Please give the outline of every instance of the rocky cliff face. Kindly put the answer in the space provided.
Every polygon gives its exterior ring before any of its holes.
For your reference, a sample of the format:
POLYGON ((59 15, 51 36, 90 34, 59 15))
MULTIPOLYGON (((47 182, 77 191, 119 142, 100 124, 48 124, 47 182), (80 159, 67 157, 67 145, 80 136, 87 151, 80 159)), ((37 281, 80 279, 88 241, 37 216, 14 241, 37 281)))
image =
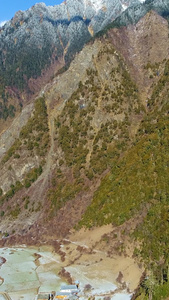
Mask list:
MULTIPOLYGON (((129 6, 138 1, 123 1, 117 0, 112 1, 108 0, 96 1, 71 1, 67 0, 58 6, 48 7, 43 3, 37 4, 25 12, 21 11, 17 12, 11 21, 7 22, 0 30, 0 58, 1 64, 0 71, 0 75, 3 94, 2 100, 13 98, 11 94, 22 91, 20 102, 24 104, 25 94, 29 99, 32 93, 37 92, 43 84, 49 80, 51 76, 67 63, 70 62, 75 53, 80 50, 83 46, 95 33, 104 28, 104 26, 111 22, 129 6), (3 88, 8 85, 10 88, 8 92, 3 88)), ((5 110, 5 103, 2 108, 5 110)))
POLYGON ((113 23, 111 26, 114 27, 125 26, 131 24, 136 24, 139 20, 142 17, 147 13, 152 10, 156 11, 157 13, 166 18, 168 18, 169 14, 169 4, 167 0, 155 1, 157 0, 147 0, 142 3, 140 0, 141 3, 135 3, 132 5, 118 17, 117 18, 113 23))

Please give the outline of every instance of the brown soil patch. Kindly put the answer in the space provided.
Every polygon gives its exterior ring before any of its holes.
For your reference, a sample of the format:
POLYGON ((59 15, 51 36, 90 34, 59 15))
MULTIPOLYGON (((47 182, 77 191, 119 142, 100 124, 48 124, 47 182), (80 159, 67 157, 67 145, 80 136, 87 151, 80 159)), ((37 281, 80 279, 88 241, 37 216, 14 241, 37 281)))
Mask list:
POLYGON ((96 228, 91 230, 82 229, 77 232, 72 231, 62 248, 62 251, 66 252, 65 259, 63 264, 66 271, 70 272, 76 279, 76 274, 72 274, 72 270, 76 270, 76 268, 82 272, 80 273, 86 272, 92 276, 102 279, 107 279, 111 278, 118 287, 122 289, 127 288, 132 292, 138 286, 143 270, 134 259, 132 256, 133 252, 132 250, 128 250, 128 254, 117 254, 117 252, 112 250, 111 256, 108 254, 109 250, 109 246, 106 241, 103 243, 102 239, 105 234, 110 236, 114 229, 112 225, 108 225, 100 228, 96 228), (119 274, 121 275, 119 281, 119 274))

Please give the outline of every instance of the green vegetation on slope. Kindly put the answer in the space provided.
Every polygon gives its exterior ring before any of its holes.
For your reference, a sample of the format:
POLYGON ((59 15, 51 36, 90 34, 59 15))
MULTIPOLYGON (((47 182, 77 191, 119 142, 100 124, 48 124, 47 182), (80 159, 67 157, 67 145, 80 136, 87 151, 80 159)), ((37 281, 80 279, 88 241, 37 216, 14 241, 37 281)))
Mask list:
POLYGON ((10 148, 5 155, 2 161, 3 165, 5 163, 12 157, 19 159, 21 157, 21 153, 25 151, 29 153, 29 155, 37 155, 42 158, 45 156, 49 147, 49 138, 48 119, 46 107, 45 100, 44 98, 38 98, 35 103, 35 108, 33 116, 29 119, 27 123, 22 129, 20 133, 19 137, 10 148))
POLYGON ((16 108, 14 105, 8 103, 9 96, 8 92, 6 92, 4 87, 2 83, 1 76, 0 78, 0 119, 4 119, 5 120, 9 117, 11 118, 15 116, 16 108))
POLYGON ((150 300, 148 299, 157 300, 165 300, 169 299, 167 297, 169 294, 169 285, 167 273, 167 269, 164 269, 164 273, 161 273, 161 278, 163 282, 162 285, 157 278, 152 272, 145 278, 141 284, 140 288, 137 293, 133 297, 133 299, 142 300, 150 300))
POLYGON ((120 155, 131 143, 130 133, 131 121, 132 115, 141 115, 145 112, 141 104, 138 94, 138 90, 135 84, 131 79, 126 66, 122 58, 114 50, 111 44, 106 43, 100 50, 97 56, 94 57, 90 68, 86 70, 86 77, 83 83, 80 80, 78 88, 67 101, 63 110, 55 121, 56 134, 55 139, 56 147, 60 149, 61 157, 58 162, 58 171, 55 175, 55 186, 49 190, 48 196, 51 203, 52 209, 58 209, 68 200, 75 198, 79 191, 79 183, 81 190, 87 188, 91 181, 102 175, 103 172, 111 168, 113 163, 120 155), (62 176, 59 169, 65 173, 65 169, 72 175, 69 176, 71 188, 73 191, 69 197, 65 196, 65 190, 62 186, 67 185, 67 177, 60 179, 62 176), (106 64, 106 74, 102 66, 106 64))
POLYGON ((54 183, 53 186, 54 187, 50 189, 48 193, 48 197, 51 202, 51 206, 52 212, 53 213, 57 211, 64 206, 66 202, 74 198, 76 194, 78 194, 81 190, 83 187, 83 185, 77 181, 72 183, 68 183, 67 180, 63 179, 58 183, 56 187, 54 183))
POLYGON ((10 86, 18 88, 19 90, 28 89, 28 81, 31 77, 36 78, 41 75, 41 71, 47 67, 50 63, 53 50, 52 46, 47 42, 41 47, 36 48, 34 44, 32 47, 27 47, 26 52, 25 49, 24 40, 21 46, 17 50, 17 44, 10 44, 10 47, 6 44, 3 49, 3 51, 1 46, 0 53, 0 61, 5 62, 0 68, 0 75, 3 79, 3 86, 10 86))
POLYGON ((93 226, 100 226, 104 224, 112 223, 119 225, 132 216, 134 212, 140 208, 142 204, 151 203, 152 199, 155 201, 161 201, 162 197, 167 197, 169 176, 168 167, 169 156, 168 152, 169 138, 169 125, 168 116, 164 116, 158 119, 158 124, 152 124, 151 128, 144 128, 145 131, 150 130, 151 132, 138 139, 132 147, 123 158, 118 161, 113 161, 113 166, 110 174, 104 178, 101 185, 95 195, 92 204, 87 210, 80 225, 93 226))
POLYGON ((93 58, 93 66, 87 70, 87 75, 84 83, 79 82, 79 87, 67 102, 61 114, 56 121, 56 137, 59 145, 62 149, 67 166, 71 166, 75 165, 79 170, 83 168, 86 169, 86 175, 89 169, 93 171, 93 176, 97 174, 102 174, 105 169, 109 166, 111 159, 118 151, 115 147, 121 150, 124 146, 130 142, 130 127, 131 123, 129 115, 142 113, 144 110, 140 103, 138 95, 138 91, 136 86, 131 79, 124 63, 122 59, 119 55, 115 54, 113 47, 109 45, 102 48, 96 58, 93 58), (101 60, 106 61, 108 67, 106 71, 110 73, 110 80, 105 79, 99 64, 101 60), (97 124, 98 113, 101 117, 100 124, 97 124), (88 159, 87 155, 91 153, 88 159))
POLYGON ((159 105, 163 103, 168 101, 169 87, 168 88, 169 76, 169 60, 167 60, 165 64, 165 68, 163 73, 160 79, 156 85, 153 90, 153 92, 150 99, 148 103, 148 105, 152 110, 154 106, 154 105, 158 104, 159 105))
POLYGON ((169 287, 168 283, 169 279, 169 257, 168 253, 169 235, 169 132, 169 101, 168 78, 168 60, 163 74, 156 85, 152 94, 151 100, 151 106, 149 103, 149 111, 142 121, 137 134, 130 149, 124 149, 123 153, 118 160, 112 160, 112 165, 111 172, 103 178, 100 186, 94 195, 93 201, 86 211, 82 219, 79 223, 78 227, 85 226, 89 228, 93 226, 99 226, 111 223, 117 226, 134 217, 135 213, 141 212, 143 208, 147 210, 147 215, 141 224, 138 225, 133 234, 133 238, 140 244, 139 248, 135 250, 134 254, 142 260, 146 266, 148 273, 152 274, 154 280, 153 286, 149 276, 143 283, 139 291, 142 295, 139 299, 165 299, 169 294, 169 287))
MULTIPOLYGON (((14 184, 12 184, 9 190, 3 195, 2 190, 0 192, 0 205, 2 206, 4 202, 9 200, 11 198, 20 190, 24 188, 29 188, 33 182, 35 182, 42 172, 42 167, 45 161, 45 157, 49 148, 50 138, 49 139, 48 119, 47 110, 44 98, 38 98, 35 103, 35 107, 33 115, 28 121, 26 125, 22 129, 19 137, 10 148, 5 155, 1 161, 2 165, 13 159, 17 159, 18 163, 22 163, 25 156, 32 156, 36 155, 37 159, 36 166, 30 169, 25 175, 22 182, 18 181, 14 184)), ((16 206, 13 211, 10 207, 9 211, 12 217, 16 217, 19 215, 20 211, 16 206)), ((2 211, 1 214, 1 218, 6 213, 2 211)), ((12 170, 12 166, 10 164, 8 170, 12 170)))
MULTIPOLYGON (((103 179, 101 184, 94 196, 92 203, 87 209, 78 226, 85 226, 89 228, 93 226, 99 226, 111 223, 115 225, 120 225, 132 217, 143 208, 147 208, 147 215, 142 224, 140 224, 134 233, 134 238, 139 241, 140 247, 135 250, 135 254, 142 258, 148 270, 152 271, 155 278, 155 282, 153 288, 153 299, 163 299, 162 295, 168 295, 169 265, 168 245, 169 243, 169 151, 169 117, 168 119, 169 104, 165 104, 159 113, 158 117, 154 118, 157 113, 150 114, 150 118, 142 123, 140 132, 135 143, 131 148, 120 160, 112 162, 114 165, 110 173, 103 179)), ((144 287, 145 293, 150 294, 151 290, 147 288, 148 280, 144 287)))

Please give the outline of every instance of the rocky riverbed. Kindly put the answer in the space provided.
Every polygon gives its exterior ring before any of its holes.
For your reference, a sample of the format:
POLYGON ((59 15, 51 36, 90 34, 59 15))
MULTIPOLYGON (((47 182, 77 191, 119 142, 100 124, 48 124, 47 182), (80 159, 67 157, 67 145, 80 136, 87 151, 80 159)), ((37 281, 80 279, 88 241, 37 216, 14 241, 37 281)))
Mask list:
POLYGON ((0 270, 0 292, 8 292, 13 300, 33 300, 38 292, 44 292, 59 291, 60 287, 62 283, 71 283, 76 280, 80 280, 80 286, 81 292, 80 299, 87 299, 90 297, 97 299, 102 299, 123 300, 127 300, 131 299, 133 291, 137 286, 143 270, 138 265, 130 255, 125 255, 114 253, 111 256, 102 245, 101 238, 104 234, 109 234, 112 230, 111 226, 90 231, 82 230, 78 232, 74 232, 68 236, 68 238, 61 241, 55 240, 59 246, 57 250, 50 246, 31 246, 27 247, 26 245, 0 248, 1 265, 0 270))

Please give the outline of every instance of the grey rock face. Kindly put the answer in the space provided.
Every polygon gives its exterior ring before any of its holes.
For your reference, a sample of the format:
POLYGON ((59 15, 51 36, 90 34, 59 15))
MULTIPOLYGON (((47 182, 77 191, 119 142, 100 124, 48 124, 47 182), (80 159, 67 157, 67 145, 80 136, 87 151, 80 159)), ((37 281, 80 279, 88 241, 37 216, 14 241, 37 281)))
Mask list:
POLYGON ((26 11, 20 11, 16 13, 12 20, 6 23, 0 30, 0 77, 2 77, 6 86, 14 86, 22 90, 29 86, 28 82, 30 78, 38 78, 45 69, 53 62, 55 62, 61 57, 65 63, 69 63, 74 56, 92 36, 101 30, 107 25, 115 20, 114 26, 125 25, 131 23, 135 23, 151 9, 157 10, 161 14, 166 14, 169 10, 169 4, 167 0, 148 0, 144 2, 144 0, 66 0, 61 5, 47 6, 43 3, 36 4, 26 11))
POLYGON ((169 2, 166 0, 147 0, 144 2, 140 1, 140 3, 137 1, 121 14, 114 22, 114 26, 125 26, 129 24, 136 24, 139 20, 142 17, 148 12, 151 10, 153 10, 164 17, 165 17, 169 16, 169 2))
POLYGON ((26 89, 29 78, 36 78, 40 76, 43 69, 45 69, 54 61, 61 57, 67 62, 71 60, 75 53, 81 49, 86 42, 90 39, 92 35, 104 28, 107 24, 111 22, 129 6, 138 1, 134 0, 67 0, 60 5, 51 6, 47 6, 43 3, 36 4, 26 11, 18 11, 12 19, 3 26, 0 30, 0 77, 3 77, 5 85, 11 86, 15 86, 20 89, 26 89))

